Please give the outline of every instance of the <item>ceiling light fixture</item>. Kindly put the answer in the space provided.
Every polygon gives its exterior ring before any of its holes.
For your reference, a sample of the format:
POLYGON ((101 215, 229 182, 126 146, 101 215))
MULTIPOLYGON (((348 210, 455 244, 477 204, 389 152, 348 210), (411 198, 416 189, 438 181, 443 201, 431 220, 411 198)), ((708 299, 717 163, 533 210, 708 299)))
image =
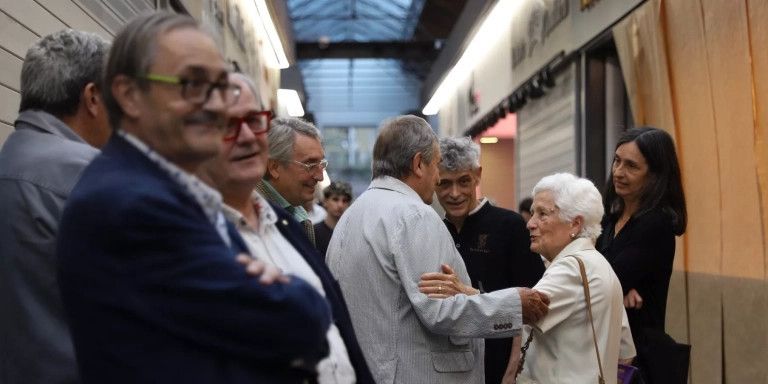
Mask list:
POLYGON ((500 25, 507 25, 509 21, 509 15, 515 15, 517 8, 525 1, 515 0, 499 0, 483 21, 467 47, 458 61, 445 77, 435 91, 427 104, 421 112, 425 115, 433 115, 437 114, 446 97, 456 89, 460 81, 470 74, 474 66, 483 58, 490 48, 494 46, 501 36, 498 29, 500 25))
POLYGON ((305 113, 303 108, 298 94, 296 90, 290 89, 277 89, 277 96, 278 104, 285 106, 289 116, 294 117, 302 117, 305 113))
POLYGON ((289 67, 289 62, 286 55, 281 41, 265 0, 254 0, 256 7, 256 9, 265 33, 273 54, 271 56, 268 52, 265 56, 267 65, 271 67, 283 69, 289 67))

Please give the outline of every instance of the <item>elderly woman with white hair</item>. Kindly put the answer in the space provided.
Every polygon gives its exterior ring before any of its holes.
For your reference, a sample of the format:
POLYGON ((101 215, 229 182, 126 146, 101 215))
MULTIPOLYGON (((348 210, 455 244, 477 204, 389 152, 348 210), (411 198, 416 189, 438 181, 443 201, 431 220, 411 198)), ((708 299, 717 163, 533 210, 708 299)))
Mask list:
MULTIPOLYGON (((596 350, 597 346, 605 383, 617 383, 617 362, 626 362, 636 355, 628 325, 620 283, 611 266, 593 246, 601 231, 600 222, 604 212, 601 195, 591 181, 566 173, 559 173, 542 178, 533 190, 532 217, 527 225, 530 232, 531 249, 549 261, 550 265, 534 289, 550 297, 550 309, 548 315, 527 329, 523 337, 529 336, 530 343, 517 382, 521 383, 531 379, 538 383, 595 383, 600 373, 596 350), (590 319, 579 260, 583 262, 591 303, 592 325, 590 319)), ((514 383, 517 366, 511 363, 504 382, 514 383)), ((511 361, 516 362, 521 350, 515 349, 511 361)))

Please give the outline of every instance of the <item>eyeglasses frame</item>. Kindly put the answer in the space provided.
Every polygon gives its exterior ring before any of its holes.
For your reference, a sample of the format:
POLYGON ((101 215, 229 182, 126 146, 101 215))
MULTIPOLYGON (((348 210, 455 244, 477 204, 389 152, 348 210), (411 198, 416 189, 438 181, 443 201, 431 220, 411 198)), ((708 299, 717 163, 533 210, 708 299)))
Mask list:
POLYGON ((149 81, 168 84, 181 85, 181 94, 184 99, 190 103, 202 105, 208 102, 214 89, 219 89, 223 101, 226 88, 233 89, 233 93, 234 97, 232 103, 224 103, 228 106, 232 106, 238 102, 241 93, 241 89, 238 85, 227 82, 214 82, 206 81, 208 84, 208 88, 205 93, 205 98, 201 100, 190 100, 187 96, 187 85, 194 80, 175 76, 163 75, 150 73, 140 77, 149 81))
POLYGON ((301 166, 306 172, 311 174, 317 169, 325 170, 328 166, 328 160, 324 158, 319 161, 320 162, 309 164, 305 163, 294 160, 289 160, 290 163, 301 166))
POLYGON ((263 134, 268 133, 271 128, 271 121, 274 115, 271 111, 268 110, 264 111, 260 111, 249 113, 244 117, 234 118, 230 118, 227 122, 228 126, 231 120, 238 120, 237 128, 232 136, 222 138, 225 141, 233 141, 237 139, 242 129, 242 125, 246 123, 245 120, 248 117, 255 115, 260 115, 258 116, 266 115, 267 119, 266 129, 258 132, 251 130, 255 135, 259 135, 263 134))

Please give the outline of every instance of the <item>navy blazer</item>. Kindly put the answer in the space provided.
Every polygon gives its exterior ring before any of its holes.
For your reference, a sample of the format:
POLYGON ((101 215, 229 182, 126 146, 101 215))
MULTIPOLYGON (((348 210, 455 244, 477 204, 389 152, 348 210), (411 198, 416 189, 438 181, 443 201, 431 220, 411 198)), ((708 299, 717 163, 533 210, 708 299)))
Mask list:
POLYGON ((357 339, 347 307, 337 280, 333 277, 324 260, 311 243, 303 227, 289 212, 269 201, 269 203, 278 216, 278 228, 281 233, 303 257, 321 281, 328 301, 331 305, 334 323, 337 327, 344 342, 356 375, 357 384, 376 384, 368 367, 357 339))
POLYGON ((158 383, 298 383, 315 377, 314 367, 328 352, 326 333, 332 319, 328 302, 311 286, 299 278, 293 278, 289 284, 263 285, 234 260, 237 253, 246 252, 246 246, 232 224, 227 224, 232 246, 227 246, 195 200, 153 162, 119 135, 113 135, 108 144, 88 167, 71 193, 61 221, 57 250, 59 281, 63 302, 70 325, 83 384, 158 383))

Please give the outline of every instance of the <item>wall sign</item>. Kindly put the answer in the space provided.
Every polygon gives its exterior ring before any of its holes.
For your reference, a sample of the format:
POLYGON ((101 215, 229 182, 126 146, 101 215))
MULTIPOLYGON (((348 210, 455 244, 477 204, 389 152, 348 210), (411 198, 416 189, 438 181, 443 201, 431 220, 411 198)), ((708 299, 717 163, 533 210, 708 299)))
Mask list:
POLYGON ((534 55, 535 51, 545 44, 550 35, 569 17, 570 11, 569 0, 556 0, 550 3, 544 2, 536 2, 529 12, 520 19, 527 27, 527 33, 523 36, 513 36, 512 57, 512 69, 516 68, 526 60, 534 55))

